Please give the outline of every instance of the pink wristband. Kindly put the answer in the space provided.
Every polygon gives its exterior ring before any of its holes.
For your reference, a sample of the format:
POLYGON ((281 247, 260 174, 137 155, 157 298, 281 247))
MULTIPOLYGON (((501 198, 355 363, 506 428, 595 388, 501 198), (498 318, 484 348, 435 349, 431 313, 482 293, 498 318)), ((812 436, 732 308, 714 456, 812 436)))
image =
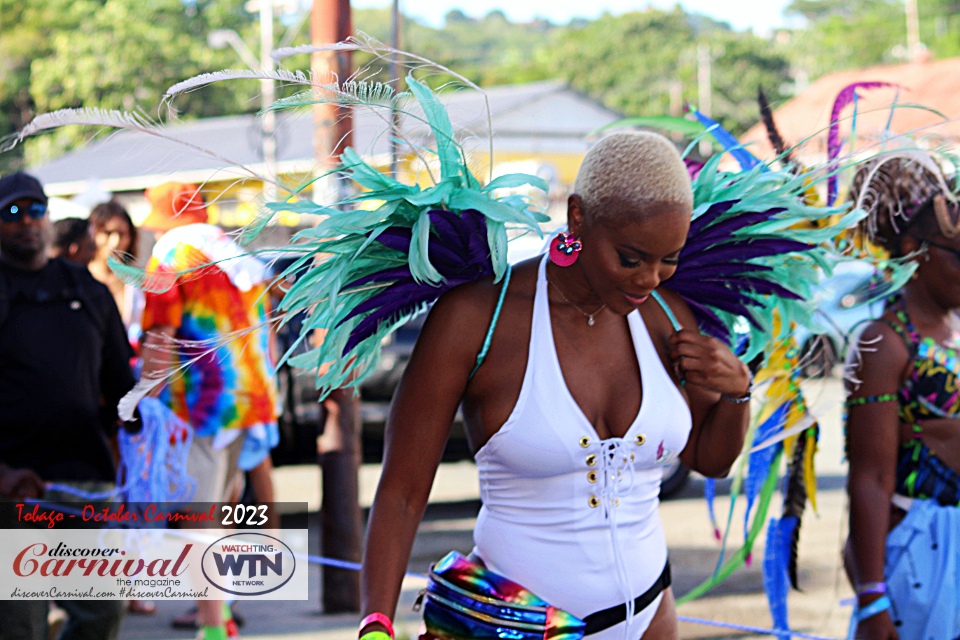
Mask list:
POLYGON ((363 618, 359 626, 359 630, 361 631, 370 624, 374 623, 378 623, 385 627, 387 632, 391 639, 395 638, 394 628, 391 619, 381 612, 374 612, 363 618))

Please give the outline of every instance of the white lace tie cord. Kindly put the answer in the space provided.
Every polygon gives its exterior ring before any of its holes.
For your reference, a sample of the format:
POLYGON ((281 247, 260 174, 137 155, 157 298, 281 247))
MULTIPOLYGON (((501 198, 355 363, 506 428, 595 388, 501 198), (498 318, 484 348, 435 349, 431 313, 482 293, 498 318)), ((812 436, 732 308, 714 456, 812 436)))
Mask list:
POLYGON ((629 640, 631 623, 635 614, 633 589, 625 562, 622 556, 618 536, 616 517, 621 498, 626 498, 634 486, 635 480, 634 453, 633 449, 638 443, 615 437, 604 440, 589 443, 590 448, 597 448, 599 496, 603 517, 608 521, 613 554, 617 572, 617 579, 626 607, 624 635, 625 640, 629 640))

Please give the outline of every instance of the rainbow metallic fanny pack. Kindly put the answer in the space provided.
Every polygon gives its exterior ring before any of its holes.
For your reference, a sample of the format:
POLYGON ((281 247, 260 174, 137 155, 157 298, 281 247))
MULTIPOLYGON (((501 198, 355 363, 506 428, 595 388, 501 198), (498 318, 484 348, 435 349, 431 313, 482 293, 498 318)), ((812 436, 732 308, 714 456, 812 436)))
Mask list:
POLYGON ((571 614, 551 605, 520 585, 465 557, 453 550, 430 568, 428 586, 418 599, 415 610, 422 604, 424 621, 428 633, 438 638, 453 640, 500 640, 507 638, 514 640, 581 640, 584 636, 586 623, 571 614))

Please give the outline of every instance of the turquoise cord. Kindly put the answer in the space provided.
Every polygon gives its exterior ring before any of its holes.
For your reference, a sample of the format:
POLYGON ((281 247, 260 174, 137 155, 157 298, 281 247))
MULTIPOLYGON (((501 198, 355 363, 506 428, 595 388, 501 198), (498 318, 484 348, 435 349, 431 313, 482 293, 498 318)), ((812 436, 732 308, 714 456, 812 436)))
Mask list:
MULTIPOLYGON (((679 331, 683 329, 676 317, 672 310, 659 293, 655 290, 651 292, 651 296, 657 301, 667 316, 674 330, 679 331)), ((686 381, 681 371, 680 385, 685 387, 686 381)), ((722 553, 721 555, 721 562, 722 560, 722 553)))
POLYGON ((674 330, 677 331, 683 330, 681 326, 672 310, 657 291, 655 290, 651 292, 651 296, 658 302, 667 316, 674 330))
POLYGON ((490 325, 488 329, 480 352, 477 357, 477 362, 470 374, 468 380, 472 380, 473 376, 482 364, 488 352, 492 339, 495 328, 497 324, 511 276, 512 268, 509 264, 504 276, 503 283, 490 325))

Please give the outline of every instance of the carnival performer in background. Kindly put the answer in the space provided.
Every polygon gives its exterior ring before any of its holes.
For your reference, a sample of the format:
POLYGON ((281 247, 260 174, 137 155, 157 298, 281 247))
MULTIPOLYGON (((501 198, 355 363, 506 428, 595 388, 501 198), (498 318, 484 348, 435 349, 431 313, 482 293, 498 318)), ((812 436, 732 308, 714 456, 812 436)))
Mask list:
MULTIPOLYGON (((141 385, 172 371, 162 399, 196 431, 188 457, 187 473, 198 480, 195 502, 236 501, 242 488, 242 471, 260 466, 278 440, 278 396, 270 357, 269 333, 264 323, 270 309, 265 284, 269 274, 263 262, 242 252, 222 229, 207 223, 208 213, 198 186, 168 182, 146 191, 152 208, 142 227, 154 232, 158 239, 146 271, 154 277, 169 277, 172 285, 162 293, 147 293, 143 322, 145 337, 142 351, 144 363, 141 385)), ((217 601, 199 601, 196 620, 201 640, 217 640, 233 630, 230 609, 217 601)))
POLYGON ((854 179, 851 199, 871 214, 862 224, 863 237, 889 252, 891 258, 911 261, 917 266, 911 280, 890 299, 882 316, 866 327, 859 341, 858 358, 853 362, 847 409, 847 454, 849 459, 850 533, 847 564, 857 594, 856 637, 870 640, 956 638, 960 633, 960 507, 960 317, 960 228, 957 201, 939 163, 923 151, 884 154, 859 168, 854 179))

